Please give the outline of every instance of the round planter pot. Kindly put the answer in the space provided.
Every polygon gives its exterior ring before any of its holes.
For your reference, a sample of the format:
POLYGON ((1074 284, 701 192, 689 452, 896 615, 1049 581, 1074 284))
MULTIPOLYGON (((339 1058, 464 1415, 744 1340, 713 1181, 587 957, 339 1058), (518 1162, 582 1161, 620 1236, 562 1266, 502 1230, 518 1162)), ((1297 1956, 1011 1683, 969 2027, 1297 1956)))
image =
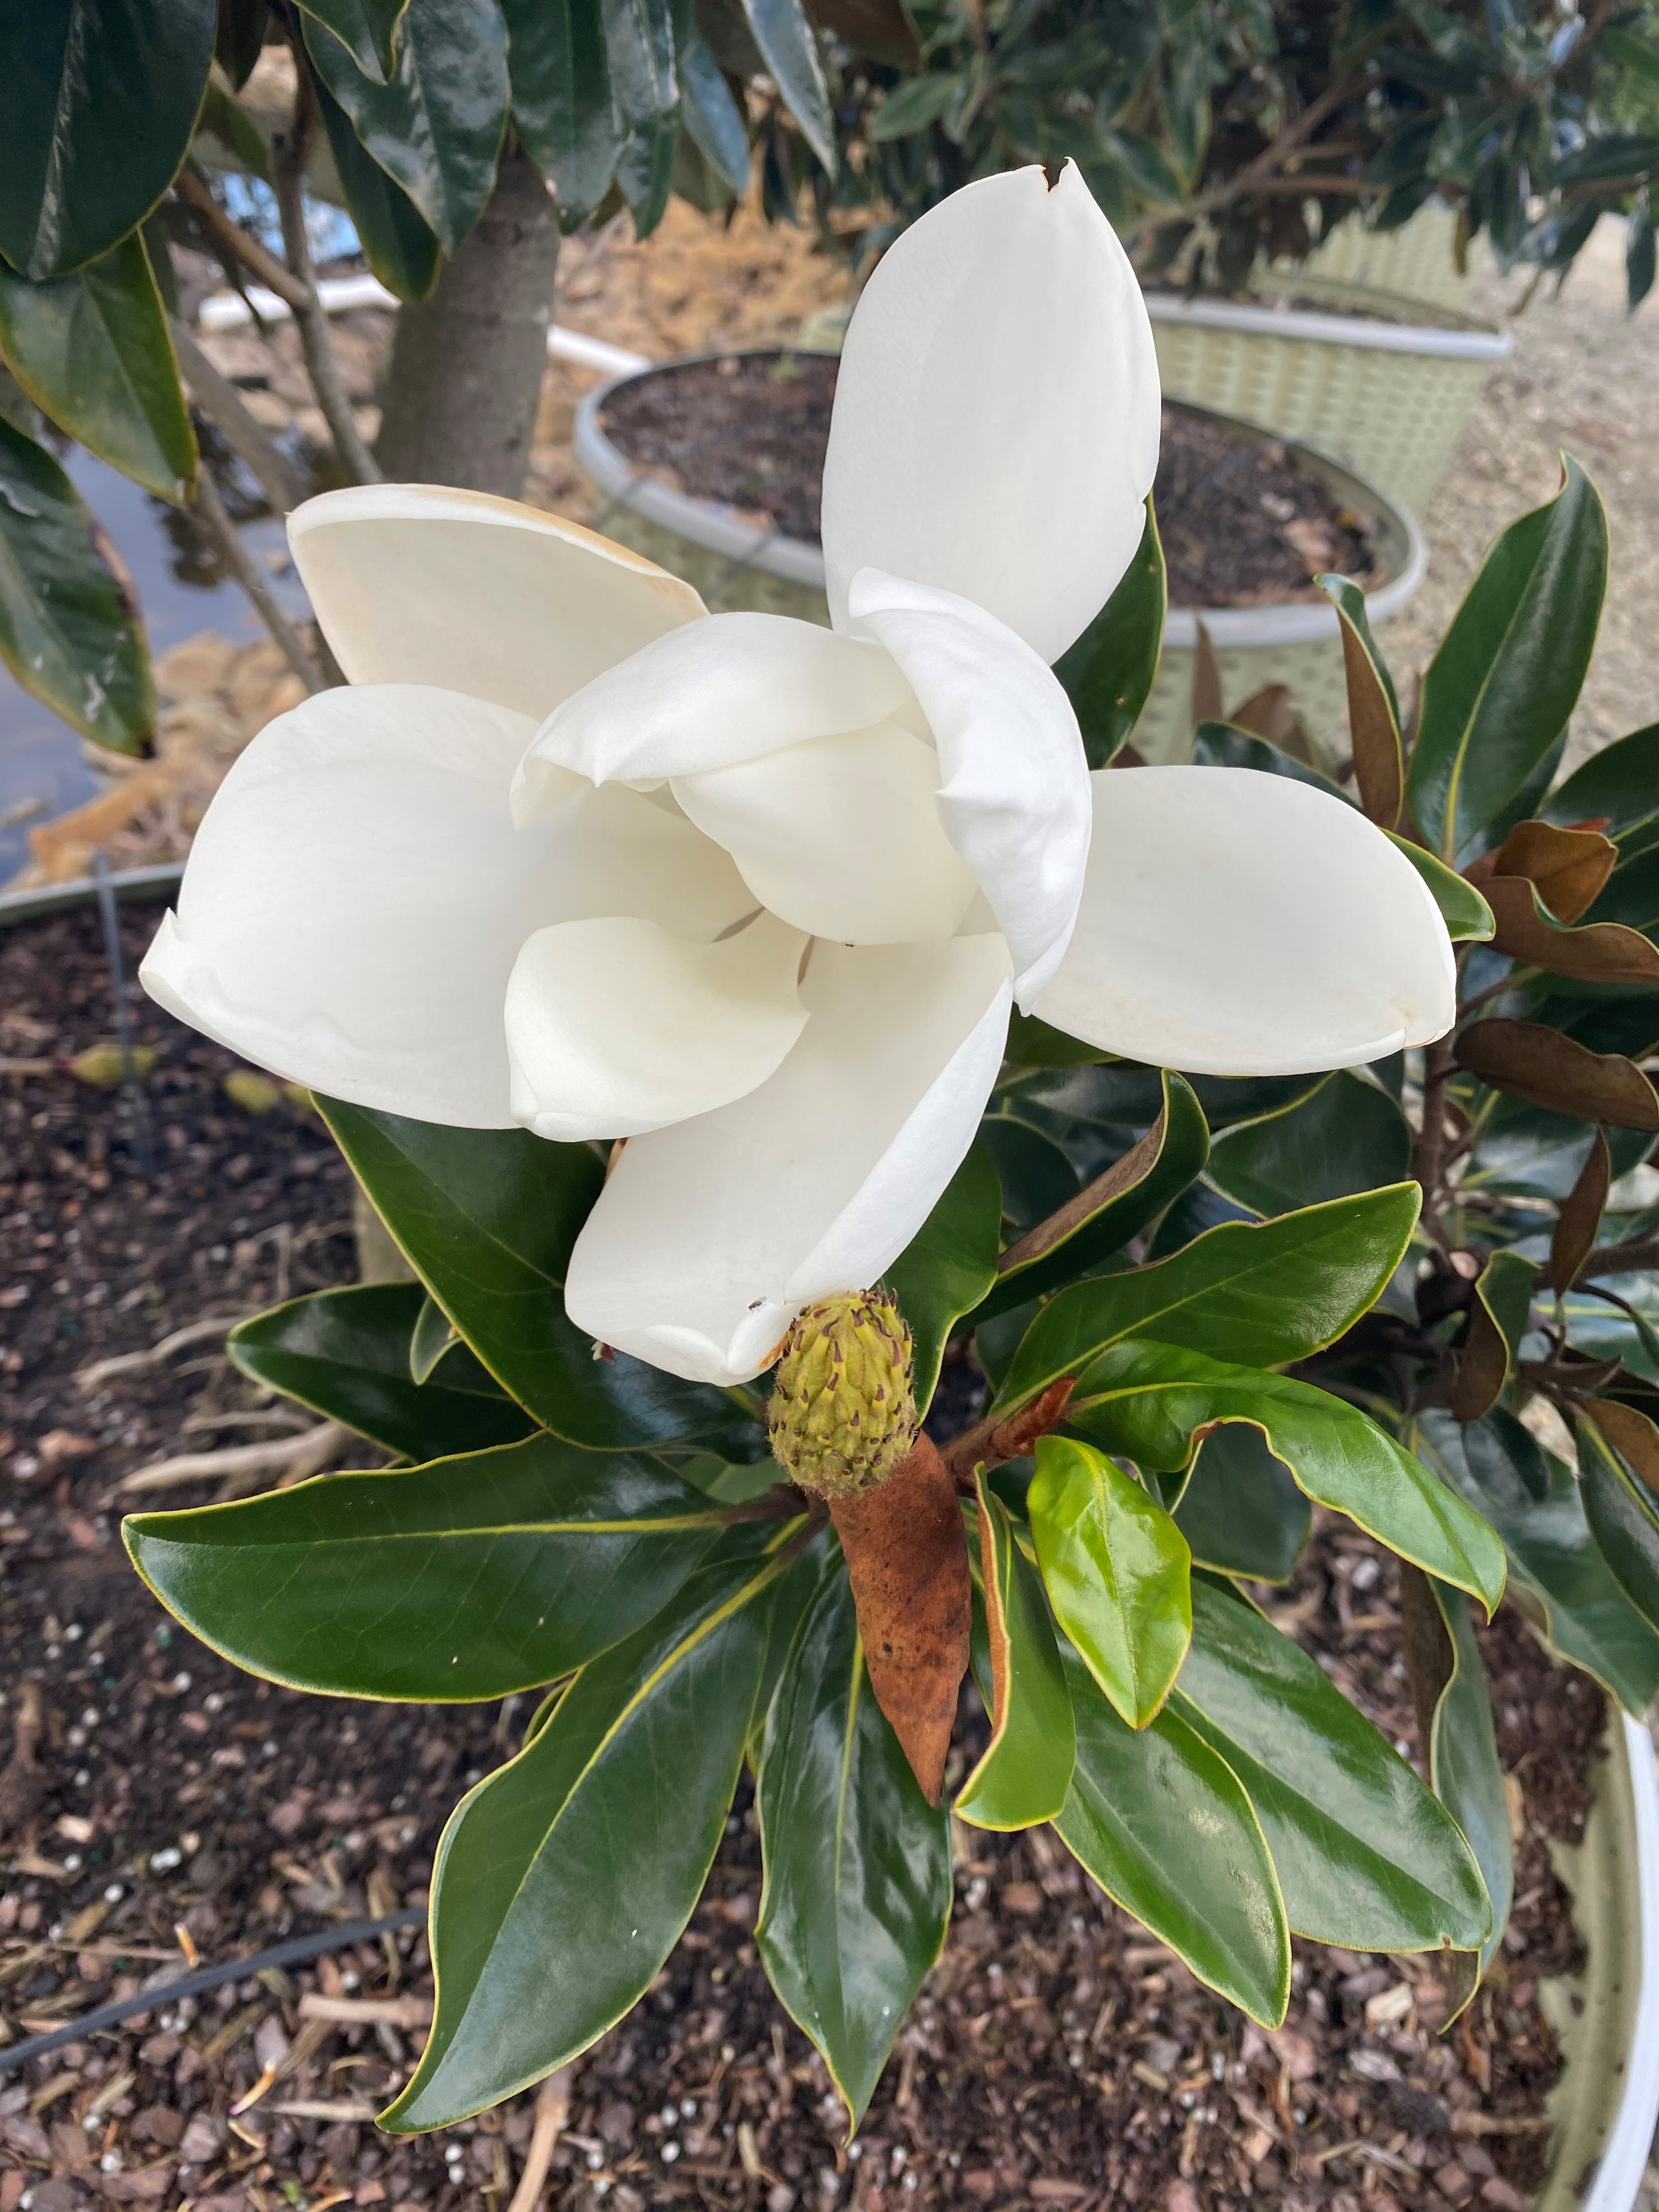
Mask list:
POLYGON ((1420 509, 1442 473, 1490 369, 1513 350, 1511 335, 1443 307, 1425 320, 1423 304, 1308 272, 1287 276, 1298 294, 1329 301, 1328 311, 1147 294, 1165 395, 1249 419, 1287 437, 1312 442, 1379 487, 1413 514, 1420 509), (1393 308, 1400 319, 1367 319, 1366 307, 1393 308))
MULTIPOLYGON (((630 462, 606 434, 599 418, 607 400, 624 384, 699 360, 726 357, 734 352, 776 351, 775 347, 726 348, 721 355, 687 355, 611 379, 590 390, 578 404, 572 437, 574 458, 602 496, 592 527, 690 583, 713 611, 761 611, 789 616, 829 626, 823 561, 819 546, 768 530, 732 506, 687 495, 630 462)), ((836 349, 794 348, 794 352, 836 349)))
POLYGON ((1559 1874, 1572 1895, 1573 1919, 1585 1943, 1586 1964, 1582 1978, 1540 1985, 1540 1999, 1563 2050, 1565 2068, 1548 2102, 1555 2127, 1548 2172, 1536 2201, 1537 2212, 1632 2212, 1638 2201, 1659 2117, 1659 1784, 1652 1741, 1644 1726, 1610 1708, 1606 1750, 1581 1845, 1555 1852, 1559 1874))
MULTIPOLYGON (((823 556, 817 545, 769 532, 728 506, 689 496, 634 465, 606 434, 599 418, 606 399, 627 379, 618 378, 590 390, 578 406, 574 433, 574 457, 604 497, 594 527, 693 584, 712 609, 769 611, 828 623, 823 556)), ((1340 747, 1346 728, 1346 680, 1337 616, 1323 603, 1206 611, 1200 615, 1217 653, 1226 704, 1234 706, 1266 684, 1285 684, 1311 738, 1331 751, 1340 747)), ((1426 571, 1426 543, 1411 514, 1355 472, 1310 449, 1303 460, 1348 503, 1379 516, 1384 581, 1366 595, 1372 626, 1384 623, 1411 599, 1426 571)), ((1184 760, 1190 748, 1193 664, 1199 614, 1176 608, 1167 617, 1160 671, 1134 735, 1135 748, 1150 762, 1184 760)))
MULTIPOLYGON (((1271 605, 1201 610, 1173 607, 1167 616, 1159 669, 1132 739, 1136 750, 1149 763, 1162 764, 1186 760, 1191 749, 1194 665, 1199 622, 1204 624, 1218 663, 1224 702, 1230 710, 1265 685, 1283 684, 1315 747, 1330 760, 1346 751, 1346 682, 1339 623, 1334 609, 1322 599, 1271 605)), ((1411 513, 1375 483, 1298 440, 1289 438, 1307 471, 1322 479, 1344 503, 1376 516, 1380 526, 1376 547, 1384 577, 1365 592, 1366 616, 1376 631, 1410 602, 1427 573, 1427 542, 1411 513)), ((1224 413, 1231 422, 1243 419, 1225 410, 1206 408, 1194 411, 1224 413)))

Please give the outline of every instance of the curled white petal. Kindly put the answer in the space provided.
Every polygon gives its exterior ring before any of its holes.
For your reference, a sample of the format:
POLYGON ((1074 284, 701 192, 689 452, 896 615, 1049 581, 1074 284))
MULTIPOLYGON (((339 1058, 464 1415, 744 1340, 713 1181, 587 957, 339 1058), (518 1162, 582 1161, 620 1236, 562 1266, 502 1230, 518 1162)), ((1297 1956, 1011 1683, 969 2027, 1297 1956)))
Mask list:
POLYGON ((809 1018, 797 992, 797 974, 806 938, 763 914, 732 936, 707 945, 692 942, 649 921, 620 916, 568 922, 539 930, 523 946, 507 985, 505 1014, 514 1117, 541 1136, 560 1140, 633 1135, 726 1106, 769 1077, 795 1042, 809 1018))
POLYGON ((884 646, 906 676, 934 737, 940 769, 939 809, 946 833, 981 887, 1012 949, 1017 1001, 1027 1011, 1055 971, 1069 941, 1088 863, 1091 833, 1089 772, 1075 714, 1062 686, 1035 651, 993 615, 950 593, 866 569, 854 580, 848 601, 854 617, 884 646))
POLYGON ((869 730, 812 739, 728 767, 675 780, 672 790, 690 820, 728 852, 755 896, 772 912, 811 933, 852 945, 917 941, 953 935, 976 890, 975 878, 947 837, 937 801, 941 765, 934 747, 890 721, 869 730))
POLYGON ((1295 1073, 1358 1065, 1443 1035, 1455 1015, 1455 969, 1445 927, 1421 878, 1389 840, 1343 801, 1296 781, 1240 769, 1159 767, 1099 771, 1093 775, 1095 825, 1088 879, 1071 949, 1036 1009, 1042 1019, 1105 1049, 1158 1065, 1220 1075, 1295 1073))
POLYGON ((896 240, 866 284, 846 335, 823 479, 823 538, 833 621, 844 628, 852 578, 866 565, 952 592, 990 611, 1051 663, 1075 639, 1115 588, 1138 549, 1158 456, 1161 410, 1157 359, 1142 295, 1126 254, 1072 163, 1051 191, 1039 167, 982 178, 942 201, 896 240))
POLYGON ((332 490, 303 503, 289 519, 289 545, 319 621, 342 668, 352 684, 413 683, 459 691, 541 720, 574 690, 652 641, 703 616, 702 601, 691 586, 628 550, 560 517, 489 495, 421 485, 381 484, 332 490))
POLYGON ((769 1080, 730 1107, 629 1141, 576 1243, 565 1286, 571 1318, 597 1338, 691 1380, 744 1381, 767 1366, 793 1315, 813 1298, 873 1283, 912 1240, 969 1146, 1001 1059, 1010 1000, 1006 945, 995 934, 925 945, 851 948, 817 943, 800 990, 811 1015, 796 1048, 769 1080))
POLYGON ((724 767, 810 738, 866 728, 890 716, 909 700, 904 679, 880 647, 792 617, 745 612, 719 615, 669 634, 586 685, 554 712, 536 734, 514 792, 517 817, 530 820, 558 801, 561 787, 546 780, 548 768, 574 771, 596 783, 666 779, 724 767))
POLYGON ((140 973, 147 992, 176 1016, 274 1073, 352 1103, 462 1127, 513 1125, 502 1011, 508 977, 525 939, 547 923, 620 908, 713 939, 754 905, 727 857, 688 823, 628 791, 585 793, 547 823, 519 832, 509 818, 507 787, 532 726, 508 710, 428 687, 371 686, 325 691, 266 726, 233 765, 197 832, 176 908, 163 922, 140 973))

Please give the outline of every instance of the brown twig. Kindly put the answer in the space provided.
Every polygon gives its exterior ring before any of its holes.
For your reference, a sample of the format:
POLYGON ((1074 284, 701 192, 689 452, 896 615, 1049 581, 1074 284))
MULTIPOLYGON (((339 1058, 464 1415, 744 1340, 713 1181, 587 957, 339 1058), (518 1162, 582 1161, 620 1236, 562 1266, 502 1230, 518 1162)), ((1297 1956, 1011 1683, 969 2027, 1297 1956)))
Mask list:
POLYGON ((198 469, 193 508, 224 562, 253 604, 264 625, 294 672, 299 676, 309 693, 317 694, 327 686, 230 520, 205 465, 198 469))
POLYGON ((520 2180, 507 2212, 535 2212, 558 2138, 568 2120, 569 2109, 570 2069, 563 2066, 547 2077, 538 2094, 533 2128, 520 2180))
POLYGON ((296 85, 291 127, 273 141, 273 179, 291 282, 297 297, 289 294, 310 380, 346 474, 359 483, 378 483, 383 477, 358 429, 339 369, 326 315, 319 297, 304 216, 303 174, 315 118, 315 98, 304 52, 296 52, 296 85))
POLYGON ((219 204, 208 185, 185 166, 174 179, 174 189, 219 246, 237 260, 268 289, 277 295, 298 313, 306 303, 304 288, 289 269, 241 227, 219 204))
POLYGON ((1591 1276, 1618 1275, 1659 1267, 1659 1238, 1644 1237, 1594 1249, 1577 1273, 1577 1281, 1591 1276))
POLYGON ((210 421, 258 481, 276 514, 284 516, 307 497, 307 488, 299 474, 246 405, 237 390, 205 355, 192 332, 175 318, 171 319, 170 329, 179 366, 197 408, 210 421))
POLYGON ((1422 1224, 1428 1235, 1443 1251, 1448 1242, 1439 1219, 1447 1139, 1446 1091, 1456 1063, 1450 1045, 1443 1039, 1426 1047, 1420 1126, 1413 1171, 1423 1191, 1422 1224))
POLYGON ((976 1467, 1026 1455, 1036 1441, 1059 1424, 1077 1382, 1075 1376, 1062 1376, 1008 1417, 988 1416, 945 1445, 943 1458, 958 1489, 965 1494, 972 1492, 976 1467))

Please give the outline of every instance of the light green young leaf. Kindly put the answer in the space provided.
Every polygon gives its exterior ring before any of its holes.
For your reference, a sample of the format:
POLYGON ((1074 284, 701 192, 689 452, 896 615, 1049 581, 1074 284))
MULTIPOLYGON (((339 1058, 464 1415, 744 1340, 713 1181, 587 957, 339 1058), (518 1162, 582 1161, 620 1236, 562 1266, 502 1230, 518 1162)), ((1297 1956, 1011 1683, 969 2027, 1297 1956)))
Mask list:
POLYGON ((1027 1498, 1032 1533, 1048 1595, 1060 1624, 1102 1691, 1131 1728, 1145 1728, 1160 1710, 1187 1654, 1191 1632, 1190 1553, 1187 1542, 1165 1510, 1104 1454, 1077 1441, 1048 1436, 1036 1444, 1036 1472, 1027 1498))
POLYGON ((988 1486, 982 1470, 976 1475, 979 1551, 993 1727, 991 1743, 963 1784, 953 1808, 958 1817, 975 1826, 1006 1831, 1031 1826, 1057 1816, 1066 1801, 1073 1774, 1074 1739, 1072 1710, 1043 1584, 1017 1540, 1007 1507, 988 1486))

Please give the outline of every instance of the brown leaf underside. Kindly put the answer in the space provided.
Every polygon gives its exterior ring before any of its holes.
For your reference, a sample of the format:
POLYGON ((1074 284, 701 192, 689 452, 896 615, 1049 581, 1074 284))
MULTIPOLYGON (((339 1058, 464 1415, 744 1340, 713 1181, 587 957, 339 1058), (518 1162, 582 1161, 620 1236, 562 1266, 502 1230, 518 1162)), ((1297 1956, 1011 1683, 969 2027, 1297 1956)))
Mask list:
POLYGON ((1603 1133, 1598 1128, 1590 1151, 1569 1196, 1561 1203, 1552 1241, 1545 1279, 1550 1288, 1563 1294, 1571 1287, 1594 1246, 1611 1182, 1611 1156, 1603 1133))
POLYGON ((1493 949, 1515 958, 1576 980, 1659 984, 1659 950, 1638 932, 1617 923, 1598 923, 1557 930, 1537 914, 1531 882, 1520 876, 1494 875, 1480 884, 1496 920, 1493 949))
POLYGON ((1576 924, 1598 897, 1618 860, 1618 848, 1600 832, 1530 819, 1516 825, 1496 852, 1475 863, 1468 872, 1471 882, 1487 877, 1524 878, 1531 881, 1551 913, 1564 925, 1576 924))
POLYGON ((1659 1133, 1659 1100, 1651 1084, 1632 1061, 1620 1055, 1597 1054, 1547 1026, 1492 1018, 1473 1024, 1458 1037, 1455 1051, 1459 1066, 1496 1088, 1540 1107, 1584 1120, 1659 1133))
POLYGON ((932 1440, 923 1435, 897 1472, 871 1492, 831 1502, 830 1513, 844 1552, 871 1686, 931 1805, 939 1805, 960 1684, 969 1665, 971 1628, 971 1589, 968 1551, 953 1480, 932 1440))

